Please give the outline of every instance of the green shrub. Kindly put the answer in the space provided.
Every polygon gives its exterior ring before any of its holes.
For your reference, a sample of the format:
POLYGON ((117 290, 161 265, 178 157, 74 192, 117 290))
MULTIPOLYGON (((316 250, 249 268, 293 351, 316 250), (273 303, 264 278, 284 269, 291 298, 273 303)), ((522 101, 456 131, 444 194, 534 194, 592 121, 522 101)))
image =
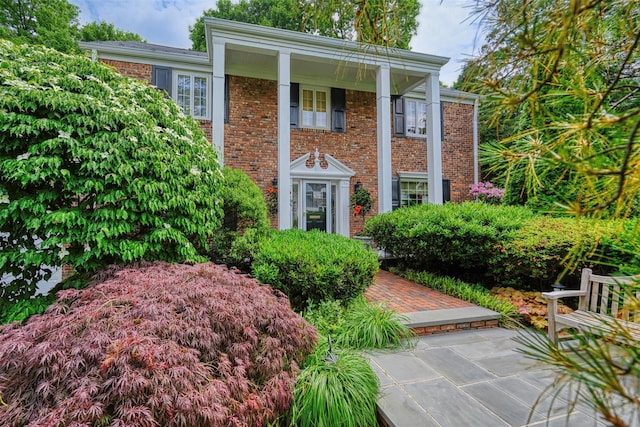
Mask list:
POLYGON ((311 301, 303 312, 303 317, 317 329, 319 335, 326 338, 330 336, 335 338, 341 329, 344 321, 344 315, 347 308, 343 305, 341 301, 333 300, 325 300, 319 303, 311 301))
POLYGON ((636 232, 637 224, 636 220, 610 221, 580 218, 540 216, 530 219, 519 229, 515 230, 505 239, 496 246, 493 256, 487 259, 488 268, 487 281, 502 286, 510 286, 521 290, 548 291, 553 283, 560 277, 564 285, 575 287, 579 285, 581 269, 585 267, 593 268, 598 274, 610 274, 618 271, 625 266, 638 265, 638 259, 634 258, 633 243, 637 236, 636 232), (571 256, 577 253, 582 256, 571 256), (579 258, 584 261, 576 262, 579 258))
POLYGON ((299 372, 294 390, 294 396, 290 414, 290 425, 300 427, 338 426, 347 427, 369 427, 377 425, 376 416, 376 403, 378 391, 378 379, 366 359, 360 355, 347 350, 335 350, 336 358, 334 362, 324 360, 327 354, 323 349, 317 348, 313 355, 308 360, 305 368, 299 372))
POLYGON ((43 313, 49 305, 53 303, 55 299, 54 295, 49 294, 47 295, 37 295, 31 298, 20 300, 16 302, 4 302, 0 301, 0 307, 1 311, 0 318, 0 325, 16 321, 21 322, 33 315, 43 313))
POLYGON ((221 194, 223 202, 224 218, 222 227, 214 238, 213 253, 213 259, 218 262, 237 267, 244 271, 249 271, 251 260, 251 250, 256 241, 266 233, 270 226, 265 199, 259 187, 241 170, 225 167, 223 171, 224 183, 221 194))
POLYGON ((36 283, 42 278, 41 264, 53 267, 69 264, 79 272, 93 272, 105 265, 143 260, 163 260, 171 262, 204 261, 209 251, 208 242, 220 225, 221 205, 219 198, 222 176, 216 154, 196 121, 182 113, 179 107, 160 92, 142 82, 120 76, 113 69, 82 56, 69 56, 41 46, 17 46, 0 39, 0 249, 0 271, 16 278, 1 290, 0 298, 10 301, 28 298, 35 294, 36 283))
POLYGON ((493 295, 484 287, 480 285, 466 283, 454 278, 437 276, 427 272, 420 272, 412 270, 406 271, 394 271, 394 273, 399 274, 408 279, 443 293, 497 312, 502 315, 500 321, 503 326, 512 326, 517 324, 520 316, 517 307, 507 302, 502 301, 497 297, 493 295))
POLYGON ((445 271, 465 269, 476 271, 484 266, 485 261, 491 256, 497 243, 511 230, 521 227, 525 221, 533 216, 533 212, 521 207, 496 206, 477 202, 467 202, 460 204, 452 204, 438 205, 428 204, 405 208, 383 214, 369 220, 366 225, 366 232, 381 246, 412 267, 419 269, 434 265, 445 271))
POLYGON ((598 261, 601 266, 608 267, 612 272, 624 275, 635 275, 640 269, 640 253, 637 251, 640 246, 640 220, 637 218, 618 221, 610 222, 606 233, 601 233, 600 237, 599 252, 599 257, 598 261))
POLYGON ((391 349, 403 346, 406 340, 412 336, 411 330, 402 322, 408 319, 404 316, 398 315, 393 311, 386 308, 381 304, 369 304, 363 296, 354 300, 350 305, 344 316, 344 320, 335 338, 335 343, 337 347, 363 350, 368 349, 391 349))
POLYGON ((315 230, 307 232, 301 230, 293 229, 273 233, 258 243, 252 268, 253 273, 258 280, 284 292, 289 298, 294 309, 301 311, 306 307, 309 301, 320 302, 329 299, 348 301, 363 293, 366 288, 372 284, 378 269, 377 254, 364 248, 360 242, 338 235, 325 233, 315 230))
POLYGON ((345 308, 339 301, 331 300, 324 301, 318 304, 312 302, 304 312, 303 317, 317 329, 320 336, 324 337, 320 344, 324 347, 329 335, 338 348, 360 350, 397 348, 408 343, 406 339, 412 336, 411 330, 403 323, 407 318, 399 315, 380 304, 369 304, 362 295, 352 300, 345 308))
POLYGON ((569 254, 587 242, 595 242, 597 233, 596 225, 587 223, 586 220, 578 221, 574 218, 535 217, 531 219, 522 227, 513 231, 509 237, 496 245, 494 254, 487 259, 488 269, 488 279, 500 286, 509 286, 521 289, 541 291, 550 290, 550 286, 564 270, 571 272, 570 277, 565 277, 566 284, 575 284, 579 279, 579 267, 571 264, 569 254))

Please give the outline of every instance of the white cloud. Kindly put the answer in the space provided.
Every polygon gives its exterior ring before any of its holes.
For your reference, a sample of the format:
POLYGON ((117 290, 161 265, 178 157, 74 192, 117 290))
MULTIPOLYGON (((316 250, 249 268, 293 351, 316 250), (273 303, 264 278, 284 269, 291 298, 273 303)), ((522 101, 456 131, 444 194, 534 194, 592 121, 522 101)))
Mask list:
POLYGON ((183 48, 191 48, 191 43, 189 36, 189 26, 194 24, 197 18, 201 16, 204 10, 212 7, 214 3, 210 0, 71 0, 71 2, 79 6, 82 10, 80 18, 82 24, 93 21, 103 20, 112 23, 119 29, 134 32, 151 43, 183 48))
MULTIPOLYGON (((80 20, 83 25, 88 22, 102 20, 112 23, 119 29, 134 32, 151 43, 183 48, 190 48, 189 29, 202 14, 205 9, 215 7, 215 1, 209 0, 69 0, 81 8, 80 20)), ((411 43, 412 51, 443 56, 451 58, 448 64, 443 67, 440 80, 450 85, 456 80, 465 59, 475 52, 481 43, 474 43, 477 36, 476 29, 468 18, 471 9, 465 6, 472 2, 468 0, 422 0, 422 8, 418 19, 419 23, 418 32, 411 43)))
POLYGON ((468 7, 470 0, 423 0, 420 14, 418 18, 419 25, 417 34, 413 39, 411 45, 412 51, 443 56, 451 58, 449 63, 444 66, 441 72, 440 80, 449 85, 456 81, 463 65, 463 61, 478 51, 482 43, 478 38, 477 28, 469 17, 472 9, 468 7))

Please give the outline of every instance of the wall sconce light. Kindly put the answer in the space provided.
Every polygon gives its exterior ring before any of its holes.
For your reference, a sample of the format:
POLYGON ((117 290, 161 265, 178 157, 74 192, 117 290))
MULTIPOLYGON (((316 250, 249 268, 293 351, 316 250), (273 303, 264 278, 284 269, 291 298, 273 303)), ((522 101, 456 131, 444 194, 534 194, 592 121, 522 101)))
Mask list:
POLYGON ((278 184, 278 178, 276 177, 277 178, 273 178, 271 183, 273 188, 277 188, 278 184))
POLYGON ((362 184, 361 181, 357 181, 355 185, 354 186, 354 192, 356 192, 356 193, 362 188, 362 184))

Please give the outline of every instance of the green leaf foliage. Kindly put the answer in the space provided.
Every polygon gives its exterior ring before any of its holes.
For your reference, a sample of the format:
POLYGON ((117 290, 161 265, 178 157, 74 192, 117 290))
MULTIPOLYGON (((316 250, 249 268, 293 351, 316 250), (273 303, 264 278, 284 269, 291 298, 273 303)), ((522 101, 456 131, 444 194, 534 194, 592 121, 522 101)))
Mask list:
POLYGON ((380 304, 369 304, 363 296, 354 300, 345 313, 344 322, 341 329, 335 338, 335 345, 341 348, 364 349, 387 349, 398 348, 405 344, 405 340, 412 336, 411 330, 403 323, 408 320, 406 316, 399 315, 380 304))
POLYGON ((35 314, 42 314, 50 304, 54 302, 55 299, 53 294, 48 294, 46 295, 39 295, 32 298, 23 300, 13 303, 0 302, 0 307, 2 311, 0 315, 0 325, 17 321, 20 322, 35 314))
POLYGON ((79 8, 66 0, 2 0, 0 4, 0 38, 11 40, 16 43, 25 43, 45 45, 64 52, 71 52, 78 49, 76 44, 79 8))
POLYGON ((327 353, 320 345, 309 359, 305 368, 299 373, 294 390, 294 397, 290 412, 290 425, 302 427, 338 426, 349 427, 368 427, 377 425, 376 416, 376 403, 378 391, 378 379, 366 359, 360 355, 348 350, 335 351, 336 361, 325 361, 327 353))
POLYGON ((533 212, 520 207, 494 206, 484 203, 466 202, 461 204, 451 204, 439 205, 427 204, 401 209, 372 218, 366 222, 366 232, 382 247, 415 268, 424 268, 435 264, 444 271, 476 270, 480 266, 491 256, 495 246, 508 231, 521 227, 525 220, 533 216, 533 212))
MULTIPOLYGON (((411 343, 405 339, 412 337, 411 331, 404 323, 408 319, 404 316, 400 315, 380 304, 369 304, 363 296, 359 296, 351 301, 346 307, 338 301, 332 300, 327 300, 320 303, 310 303, 302 316, 317 328, 319 335, 324 338, 319 345, 323 345, 330 336, 336 347, 355 350, 389 349, 397 348, 411 343)), ((324 347, 328 349, 328 345, 324 347)))
POLYGON ((261 190, 242 170, 227 167, 223 168, 224 182, 221 193, 223 203, 224 217, 222 227, 214 237, 213 258, 218 262, 237 267, 243 270, 249 271, 252 258, 252 249, 259 239, 265 236, 270 229, 270 223, 267 214, 267 206, 261 190))
POLYGON ((615 247, 615 241, 611 241, 621 223, 563 217, 538 216, 529 220, 520 228, 514 231, 497 245, 493 254, 488 260, 488 280, 503 286, 510 286, 522 289, 545 291, 559 278, 563 277, 563 284, 578 287, 580 270, 584 267, 595 267, 599 274, 608 274, 616 271, 622 262, 631 262, 632 255, 615 247), (582 262, 578 262, 572 255, 577 252, 589 254, 582 262), (601 238, 609 242, 605 245, 599 245, 601 238))
POLYGON ((361 0, 357 1, 327 0, 308 2, 301 2, 294 0, 241 0, 237 2, 229 0, 217 0, 215 9, 206 9, 194 25, 189 27, 193 50, 206 51, 206 42, 204 18, 213 17, 277 28, 299 31, 319 35, 362 42, 381 46, 408 49, 411 39, 416 33, 418 25, 417 18, 420 11, 420 2, 416 0, 397 0, 393 2, 381 0, 361 0))
POLYGON ((348 301, 362 294, 367 287, 372 284, 378 269, 377 254, 364 248, 361 243, 345 237, 313 230, 308 232, 292 229, 273 233, 258 244, 251 270, 258 280, 284 292, 289 298, 294 309, 303 310, 309 301, 320 302, 329 299, 348 301))
POLYGON ((136 80, 123 78, 111 69, 80 56, 69 56, 44 47, 19 46, 0 39, 0 238, 0 271, 11 273, 16 279, 2 291, 2 299, 17 299, 32 296, 41 265, 56 266, 69 263, 77 272, 92 272, 104 265, 142 260, 163 260, 171 262, 204 261, 209 239, 219 226, 222 209, 220 199, 222 176, 215 152, 194 120, 184 116, 174 103, 165 99, 162 93, 136 80))
POLYGON ((131 41, 146 42, 137 33, 121 30, 115 27, 114 24, 103 21, 98 22, 91 22, 81 27, 79 31, 79 39, 86 42, 93 41, 131 41))
POLYGON ((636 251, 638 220, 610 221, 538 215, 523 207, 490 205, 485 203, 468 202, 463 204, 424 205, 401 209, 370 219, 366 225, 367 230, 377 243, 396 256, 410 269, 427 270, 484 284, 488 287, 509 286, 522 290, 547 291, 558 280, 569 286, 578 285, 581 267, 595 268, 599 274, 610 274, 624 268, 632 272, 640 266, 636 251), (575 253, 587 254, 579 263, 575 253))

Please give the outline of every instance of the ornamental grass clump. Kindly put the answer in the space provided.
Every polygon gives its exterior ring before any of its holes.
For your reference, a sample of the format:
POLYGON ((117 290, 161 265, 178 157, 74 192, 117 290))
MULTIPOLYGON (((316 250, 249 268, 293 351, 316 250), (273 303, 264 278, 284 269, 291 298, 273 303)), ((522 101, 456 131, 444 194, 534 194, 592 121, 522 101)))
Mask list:
POLYGON ((294 399, 290 414, 290 425, 300 427, 340 426, 345 427, 369 427, 377 425, 376 416, 376 403, 378 391, 378 380, 366 359, 362 356, 347 350, 335 351, 334 357, 328 358, 323 346, 319 346, 298 376, 294 392, 294 399))
POLYGON ((381 304, 370 304, 361 296, 353 302, 345 312, 344 318, 339 331, 335 338, 335 344, 342 348, 363 349, 388 349, 399 348, 405 344, 405 340, 412 336, 411 330, 402 322, 407 320, 406 316, 402 316, 386 308, 381 304))
POLYGON ((104 273, 102 281, 85 289, 59 291, 56 302, 45 314, 32 317, 22 326, 15 322, 0 329, 0 426, 38 425, 43 426, 90 425, 134 426, 214 426, 267 425, 289 410, 299 363, 310 353, 316 342, 316 330, 294 312, 283 294, 224 267, 210 263, 191 266, 157 262, 136 268, 114 268, 104 273))

